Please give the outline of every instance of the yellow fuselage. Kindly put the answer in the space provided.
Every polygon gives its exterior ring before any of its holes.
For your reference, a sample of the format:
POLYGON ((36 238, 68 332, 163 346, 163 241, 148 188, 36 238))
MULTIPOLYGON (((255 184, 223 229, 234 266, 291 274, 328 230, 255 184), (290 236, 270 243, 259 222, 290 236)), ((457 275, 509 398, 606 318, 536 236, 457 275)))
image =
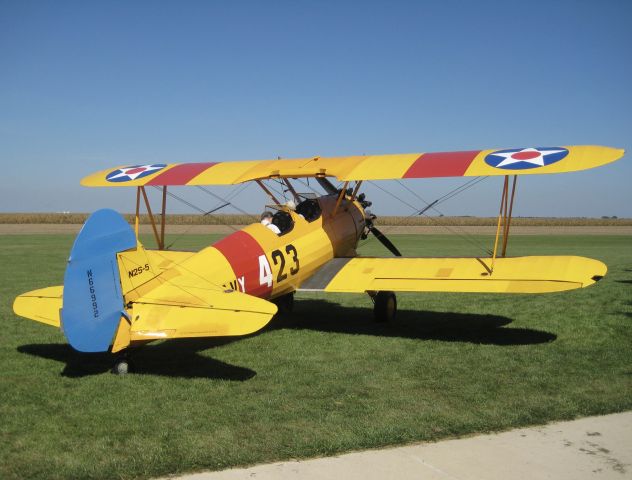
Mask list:
POLYGON ((263 224, 255 223, 226 237, 186 259, 179 267, 216 285, 263 298, 271 299, 295 290, 318 269, 334 257, 352 257, 356 255, 356 246, 365 228, 365 219, 362 208, 358 203, 346 200, 336 209, 337 196, 331 195, 318 198, 322 213, 319 218, 309 222, 295 212, 287 210, 293 221, 293 229, 279 236, 263 224))

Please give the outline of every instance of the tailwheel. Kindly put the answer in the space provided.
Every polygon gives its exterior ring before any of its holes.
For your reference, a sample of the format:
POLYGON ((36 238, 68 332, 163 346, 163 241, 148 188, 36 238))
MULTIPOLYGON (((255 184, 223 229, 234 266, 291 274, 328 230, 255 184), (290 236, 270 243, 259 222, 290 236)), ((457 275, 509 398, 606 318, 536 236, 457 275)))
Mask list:
POLYGON ((380 322, 391 322, 395 318, 397 311, 397 300, 394 292, 388 291, 380 291, 372 295, 374 303, 374 313, 375 321, 380 322))
POLYGON ((289 293, 276 298, 272 301, 278 306, 278 314, 291 314, 293 310, 294 302, 294 292, 289 293))
POLYGON ((133 371, 133 366, 128 356, 129 355, 121 355, 116 359, 114 364, 110 372, 117 375, 124 375, 129 373, 133 371))

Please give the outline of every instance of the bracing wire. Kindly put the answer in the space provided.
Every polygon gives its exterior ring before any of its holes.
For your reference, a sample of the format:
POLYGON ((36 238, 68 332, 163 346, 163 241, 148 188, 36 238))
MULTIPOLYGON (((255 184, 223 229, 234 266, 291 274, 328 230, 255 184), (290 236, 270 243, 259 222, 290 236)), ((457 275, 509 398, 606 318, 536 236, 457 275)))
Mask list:
POLYGON ((299 178, 300 179, 296 179, 297 181, 311 190, 313 194, 314 193, 320 196, 321 194, 321 192, 320 192, 309 184, 309 182, 306 182, 299 178))
POLYGON ((248 217, 252 218, 256 220, 256 216, 251 213, 247 212, 239 207, 233 203, 225 199, 204 187, 199 185, 196 186, 196 187, 207 194, 213 197, 222 202, 225 202, 239 212, 248 217))
MULTIPOLYGON (((206 211, 188 201, 181 197, 173 193, 174 192, 167 191, 166 194, 170 197, 191 208, 201 214, 205 214, 207 212, 206 211)), ((153 186, 157 190, 162 190, 162 187, 158 186, 153 186)))
POLYGON ((286 202, 288 201, 287 196, 287 194, 288 190, 284 187, 286 187, 282 180, 278 179, 273 179, 273 182, 277 184, 280 188, 281 190, 281 194, 283 197, 283 201, 286 202))
POLYGON ((487 177, 476 177, 479 179, 475 182, 470 180, 463 185, 454 189, 433 202, 429 203, 420 197, 417 193, 406 187, 405 188, 410 191, 418 198, 428 205, 421 210, 398 197, 391 192, 381 187, 373 182, 368 182, 374 185, 379 189, 389 194, 414 210, 414 212, 405 218, 408 218, 422 214, 436 225, 444 228, 449 232, 486 253, 487 254, 491 253, 488 249, 484 247, 477 241, 473 239, 472 235, 464 231, 460 232, 455 229, 445 225, 441 225, 432 217, 425 215, 425 211, 431 208, 443 216, 443 213, 436 208, 436 204, 441 203, 454 196, 454 192, 459 191, 458 194, 473 186, 487 177))
POLYGON ((442 203, 447 200, 459 194, 481 182, 485 180, 490 177, 485 176, 483 177, 477 177, 467 182, 458 188, 454 189, 438 199, 437 198, 438 203, 442 203))
POLYGON ((285 185, 278 181, 276 182, 267 182, 266 187, 274 193, 276 193, 279 197, 283 197, 283 198, 286 202, 286 192, 284 189, 285 185), (273 186, 272 187, 272 183, 279 185, 282 188, 279 190, 273 186))
MULTIPOLYGON (((221 209, 230 206, 250 217, 254 217, 253 215, 244 211, 231 202, 233 198, 242 193, 248 188, 249 184, 248 183, 237 186, 233 189, 225 199, 218 195, 217 195, 202 187, 198 186, 201 189, 206 193, 213 196, 213 197, 222 202, 210 210, 205 210, 174 193, 169 191, 166 192, 168 196, 178 201, 201 214, 203 216, 209 216, 221 209)), ((167 247, 168 250, 179 240, 192 229, 194 225, 190 225, 187 229, 176 237, 167 247)), ((240 230, 233 225, 226 222, 219 222, 220 225, 223 225, 235 231, 239 231, 240 230)), ((154 186, 158 190, 162 189, 158 186, 154 186)))
MULTIPOLYGON (((413 213, 405 218, 409 218, 414 216, 423 215, 438 226, 445 228, 449 232, 453 234, 489 255, 490 251, 472 238, 472 235, 466 232, 459 232, 446 225, 441 225, 432 217, 425 214, 427 210, 432 209, 438 213, 444 215, 435 206, 444 202, 465 191, 489 177, 477 177, 443 195, 433 202, 428 202, 411 189, 399 181, 398 183, 420 200, 427 205, 423 208, 419 208, 407 202, 388 190, 371 181, 369 183, 413 210, 413 213)), ((366 244, 370 239, 366 239, 360 246, 366 244)), ((386 229, 385 232, 386 233, 391 229, 386 229)))

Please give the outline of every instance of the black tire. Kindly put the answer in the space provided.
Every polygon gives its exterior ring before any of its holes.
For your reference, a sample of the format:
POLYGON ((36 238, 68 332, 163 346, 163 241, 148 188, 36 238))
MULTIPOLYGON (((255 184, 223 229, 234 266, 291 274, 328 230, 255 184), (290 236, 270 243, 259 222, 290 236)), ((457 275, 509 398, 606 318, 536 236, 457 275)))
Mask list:
POLYGON ((375 294, 373 298, 374 302, 374 311, 375 321, 383 323, 392 321, 395 319, 397 311, 397 300, 394 292, 388 291, 380 291, 375 294))
POLYGON ((126 358, 118 358, 115 362, 112 368, 111 372, 116 375, 126 375, 132 371, 132 366, 130 361, 126 358))

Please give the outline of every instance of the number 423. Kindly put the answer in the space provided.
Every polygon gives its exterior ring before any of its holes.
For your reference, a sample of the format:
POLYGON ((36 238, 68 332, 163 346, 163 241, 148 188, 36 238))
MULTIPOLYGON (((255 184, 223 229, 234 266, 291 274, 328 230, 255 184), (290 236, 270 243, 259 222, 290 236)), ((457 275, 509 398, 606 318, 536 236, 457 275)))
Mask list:
MULTIPOLYGON (((300 266, 297 249, 291 244, 290 244, 285 247, 285 254, 280 250, 278 249, 271 252, 271 257, 275 266, 279 265, 279 268, 276 280, 277 284, 287 279, 288 275, 285 271, 287 255, 294 264, 289 269, 289 273, 292 277, 299 272, 300 266)), ((268 287, 272 287, 273 281, 273 276, 270 264, 266 256, 267 255, 259 255, 259 263, 260 285, 267 285, 268 287)))

